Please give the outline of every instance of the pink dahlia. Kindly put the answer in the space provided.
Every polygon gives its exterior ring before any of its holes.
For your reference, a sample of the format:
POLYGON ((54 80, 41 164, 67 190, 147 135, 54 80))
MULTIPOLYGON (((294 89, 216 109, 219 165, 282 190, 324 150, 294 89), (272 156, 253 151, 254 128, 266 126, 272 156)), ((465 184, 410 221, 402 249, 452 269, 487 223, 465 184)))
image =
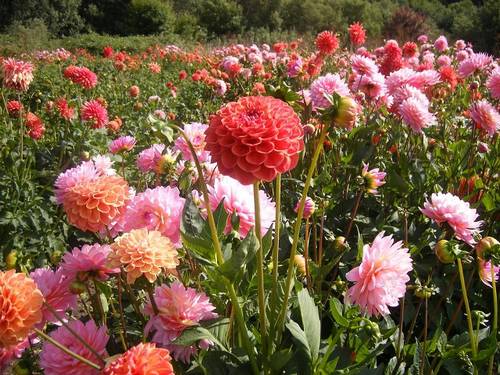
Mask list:
POLYGON ((18 118, 23 110, 24 107, 23 107, 22 103, 16 100, 10 100, 12 101, 8 101, 6 107, 10 117, 14 118, 18 118))
POLYGON ((163 152, 166 146, 162 144, 155 144, 147 149, 141 151, 137 159, 137 165, 139 169, 143 172, 149 172, 155 170, 158 159, 161 158, 163 152))
POLYGON ((441 35, 436 39, 434 43, 434 47, 437 51, 442 52, 446 51, 448 48, 448 42, 445 36, 441 35))
POLYGON ((96 74, 89 69, 85 67, 79 67, 70 65, 64 71, 63 75, 74 83, 86 89, 90 89, 96 86, 98 80, 96 74))
POLYGON ((176 187, 165 187, 161 186, 153 189, 148 189, 142 193, 137 194, 131 201, 125 213, 124 224, 125 231, 129 231, 135 229, 145 228, 158 231, 163 235, 169 238, 172 242, 178 246, 180 245, 180 223, 184 206, 185 199, 180 196, 180 190, 176 187))
POLYGON ((475 221, 478 217, 476 210, 471 208, 468 202, 464 202, 458 197, 450 193, 445 194, 441 193, 432 193, 430 201, 424 202, 424 208, 420 209, 423 214, 439 224, 446 223, 455 231, 455 237, 471 245, 475 244, 474 236, 480 232, 479 228, 483 222, 475 221))
MULTIPOLYGON (((198 325, 202 321, 216 318, 218 315, 214 312, 215 308, 211 303, 206 294, 202 292, 198 293, 194 288, 186 288, 180 281, 175 281, 171 286, 163 285, 156 287, 154 294, 154 299, 158 308, 158 314, 154 313, 153 308, 150 301, 146 304, 144 312, 151 317, 145 328, 146 334, 151 330, 155 332, 152 340, 162 345, 171 351, 172 355, 176 358, 177 354, 183 354, 186 348, 192 355, 196 352, 195 347, 180 347, 171 343, 187 328, 198 325)), ((184 357, 185 363, 187 358, 184 357)))
MULTIPOLYGON (((492 274, 491 270, 492 264, 490 261, 485 261, 481 259, 478 259, 479 275, 482 282, 486 285, 491 288, 492 287, 491 282, 492 284, 492 274)), ((493 266, 494 271, 494 275, 495 281, 499 281, 500 270, 500 266, 493 266)))
MULTIPOLYGON (((316 206, 314 201, 310 197, 306 197, 304 209, 303 216, 306 219, 310 217, 314 212, 316 210, 316 206)), ((296 205, 293 212, 298 213, 299 206, 300 204, 300 199, 296 204, 296 205)))
POLYGON ((418 134, 422 133, 422 129, 435 124, 437 120, 433 114, 429 112, 427 106, 421 101, 414 97, 410 97, 402 102, 399 107, 399 113, 404 123, 410 126, 413 131, 418 134))
POLYGON ((102 175, 100 171, 96 167, 93 161, 86 161, 75 167, 67 170, 59 175, 55 182, 55 192, 56 200, 58 204, 62 204, 64 200, 65 195, 71 188, 80 184, 88 182, 96 179, 102 175))
POLYGON ((354 91, 360 91, 364 93, 369 99, 378 99, 386 94, 385 77, 379 73, 375 73, 370 76, 366 75, 356 76, 352 85, 351 88, 354 91))
POLYGON ((351 55, 351 66, 354 72, 361 76, 371 76, 379 72, 378 66, 376 64, 373 60, 367 57, 359 55, 351 55))
POLYGON ((90 121, 92 128, 102 128, 106 126, 109 120, 108 117, 108 113, 106 109, 99 101, 95 100, 91 100, 84 103, 81 109, 81 117, 83 121, 90 121))
MULTIPOLYGON (((60 268, 55 271, 47 268, 40 268, 30 273, 30 277, 34 280, 38 288, 42 293, 46 304, 48 304, 51 308, 57 312, 59 316, 63 316, 68 309, 76 309, 77 297, 70 290, 70 284, 72 280, 64 275, 61 268, 60 268)), ((54 323, 59 321, 45 305, 42 308, 43 319, 42 320, 43 325, 48 322, 54 323)))
MULTIPOLYGON (((208 161, 210 153, 205 150, 206 143, 205 140, 206 137, 205 132, 209 125, 198 123, 191 123, 189 124, 185 124, 183 130, 185 134, 191 143, 196 153, 197 158, 200 162, 204 162, 208 161)), ((175 142, 174 150, 181 152, 184 160, 194 161, 194 160, 187 142, 183 137, 179 135, 175 142)))
POLYGON ((486 87, 487 87, 491 95, 494 99, 500 99, 500 67, 498 67, 492 71, 489 76, 486 83, 486 87))
POLYGON ((363 163, 362 176, 365 180, 366 192, 373 194, 378 194, 377 188, 385 184, 384 177, 385 179, 386 173, 382 172, 377 168, 370 170, 368 170, 369 165, 363 163))
POLYGON ((30 345, 28 338, 25 339, 25 340, 13 346, 3 347, 0 348, 0 373, 3 374, 7 367, 15 360, 21 358, 22 354, 26 348, 30 345))
POLYGON ((69 107, 67 102, 65 98, 60 98, 55 101, 55 103, 56 107, 61 117, 66 120, 70 120, 74 118, 75 113, 75 109, 73 107, 69 107))
MULTIPOLYGON (((215 210, 222 200, 225 211, 230 215, 235 214, 239 217, 239 233, 242 238, 246 237, 249 231, 255 224, 255 215, 253 193, 253 187, 250 185, 243 185, 233 178, 226 176, 222 176, 214 181, 213 186, 209 186, 209 198, 211 210, 215 210)), ((275 216, 275 205, 262 189, 259 193, 261 209, 261 234, 264 235, 274 222, 275 216)), ((230 232, 232 227, 231 218, 228 217, 225 230, 226 234, 230 232)))
MULTIPOLYGON (((100 371, 94 369, 70 356, 59 349, 52 344, 46 341, 44 342, 40 356, 40 366, 46 375, 99 375, 100 371)), ((106 347, 109 337, 106 327, 98 327, 92 319, 86 323, 76 320, 67 324, 102 357, 108 357, 106 347)), ((66 327, 62 326, 50 334, 51 337, 77 354, 91 361, 96 364, 101 364, 100 360, 81 343, 66 327)))
POLYGON ((487 132, 490 137, 494 136, 500 128, 500 115, 496 109, 486 100, 483 99, 473 104, 470 110, 470 115, 473 121, 483 129, 487 132))
POLYGON ((128 151, 131 151, 134 147, 136 143, 136 141, 134 137, 130 136, 123 136, 114 140, 110 143, 108 147, 109 151, 113 154, 116 154, 128 151))
POLYGON ((329 95, 333 95, 335 93, 341 96, 349 96, 350 92, 348 87, 342 78, 337 74, 331 74, 329 73, 324 76, 319 77, 314 81, 312 83, 310 87, 310 94, 312 103, 314 108, 327 108, 331 106, 331 104, 328 100, 325 94, 329 95))
POLYGON ((34 77, 33 73, 34 67, 31 63, 11 58, 8 58, 2 61, 3 84, 5 87, 19 91, 27 91, 29 86, 32 81, 34 77))
POLYGON ((482 71, 492 63, 493 59, 491 56, 484 53, 472 53, 469 57, 463 60, 460 64, 458 68, 458 72, 461 78, 466 78, 474 74, 479 71, 482 71))
POLYGON ((394 243, 391 235, 385 237, 383 231, 376 236, 371 246, 366 244, 363 249, 363 255, 361 264, 350 271, 346 274, 346 278, 350 281, 355 282, 355 285, 350 288, 347 293, 349 300, 356 304, 365 312, 370 315, 386 315, 390 314, 389 307, 393 307, 398 306, 399 300, 406 293, 406 284, 410 279, 408 274, 412 269, 412 260, 407 248, 402 247, 402 241, 394 243))
POLYGON ((108 245, 101 245, 96 243, 92 245, 84 245, 80 248, 75 247, 72 252, 68 252, 63 256, 61 266, 62 273, 72 282, 73 280, 84 281, 88 279, 96 279, 102 281, 107 280, 111 274, 118 273, 119 269, 109 267, 107 260, 112 248, 108 245))

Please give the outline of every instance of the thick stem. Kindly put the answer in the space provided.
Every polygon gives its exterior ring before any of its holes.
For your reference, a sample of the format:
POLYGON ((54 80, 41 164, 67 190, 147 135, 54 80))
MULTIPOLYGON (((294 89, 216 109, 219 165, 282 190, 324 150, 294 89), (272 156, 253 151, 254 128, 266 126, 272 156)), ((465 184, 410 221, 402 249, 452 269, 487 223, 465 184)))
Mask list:
POLYGON ((363 194, 363 190, 360 190, 356 198, 356 200, 355 204, 351 213, 351 217, 347 227, 345 237, 346 241, 347 241, 351 232, 353 223, 358 211, 361 199, 363 194))
POLYGON ((309 220, 307 217, 305 227, 304 251, 305 265, 306 277, 307 287, 310 292, 312 285, 310 272, 309 265, 309 220))
POLYGON ((51 337, 40 330, 35 328, 34 331, 41 337, 68 355, 81 362, 95 369, 96 370, 101 370, 101 367, 85 358, 72 351, 55 340, 51 337))
POLYGON ((457 263, 462 292, 463 296, 464 303, 466 311, 468 328, 471 347, 473 358, 475 358, 477 353, 475 339, 474 330, 472 320, 472 316, 468 299, 467 292, 462 264, 461 259, 457 259, 457 263))
POLYGON ((256 181, 253 185, 255 217, 255 224, 254 228, 258 243, 258 248, 256 256, 257 266, 258 297, 259 315, 261 338, 263 353, 267 353, 267 321, 266 317, 265 294, 264 285, 263 254, 261 223, 260 205, 259 188, 260 182, 256 181))
POLYGON ((311 182, 319 157, 327 134, 328 126, 324 124, 309 168, 297 214, 297 218, 294 227, 294 232, 292 246, 290 252, 289 262, 285 287, 283 304, 277 322, 278 333, 283 330, 288 303, 291 291, 291 285, 294 274, 294 259, 298 245, 301 223, 303 216, 305 204, 311 182))
MULTIPOLYGON (((493 322, 492 329, 493 335, 497 336, 498 320, 498 299, 497 295, 495 275, 494 264, 490 262, 491 268, 491 281, 493 297, 493 322)), ((488 372, 489 375, 493 375, 493 369, 494 361, 496 350, 492 354, 489 361, 488 372)))
POLYGON ((101 314, 102 324, 105 325, 107 320, 106 314, 103 307, 101 299, 101 295, 99 289, 98 289, 96 280, 94 279, 95 296, 100 313, 101 314))
POLYGON ((275 220, 274 239, 272 253, 272 263, 273 267, 272 274, 271 305, 273 312, 275 307, 277 295, 278 273, 278 264, 279 246, 281 223, 281 174, 278 174, 275 181, 276 186, 275 191, 276 211, 275 220))

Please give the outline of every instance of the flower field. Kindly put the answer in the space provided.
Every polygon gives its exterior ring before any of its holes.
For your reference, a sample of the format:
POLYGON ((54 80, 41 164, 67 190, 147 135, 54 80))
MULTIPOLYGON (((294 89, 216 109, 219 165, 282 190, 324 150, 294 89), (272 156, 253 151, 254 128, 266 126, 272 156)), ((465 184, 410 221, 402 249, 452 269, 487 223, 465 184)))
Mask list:
POLYGON ((152 47, 135 55, 106 46, 100 55, 62 49, 1 57, 0 157, 0 374, 114 374, 493 374, 499 371, 497 280, 500 274, 499 197, 500 66, 496 57, 475 50, 467 42, 420 36, 416 41, 388 41, 376 48, 365 47, 365 29, 357 22, 344 31, 319 33, 314 41, 278 41, 272 45, 233 45, 185 50, 173 45, 152 47))

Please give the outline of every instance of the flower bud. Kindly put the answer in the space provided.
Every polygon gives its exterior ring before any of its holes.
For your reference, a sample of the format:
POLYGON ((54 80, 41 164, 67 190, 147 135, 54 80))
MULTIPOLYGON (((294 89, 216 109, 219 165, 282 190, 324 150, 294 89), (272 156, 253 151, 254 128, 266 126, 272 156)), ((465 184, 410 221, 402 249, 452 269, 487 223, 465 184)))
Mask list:
POLYGON ((344 236, 337 236, 334 241, 334 250, 340 253, 341 252, 345 251, 346 247, 347 248, 346 244, 346 240, 344 236))
POLYGON ((494 247, 494 246, 499 245, 499 242, 494 238, 489 236, 481 239, 478 243, 475 248, 478 258, 482 259, 489 258, 489 254, 494 247))
POLYGON ((445 264, 453 263, 455 259, 454 255, 451 251, 451 244, 446 240, 439 240, 434 249, 435 254, 439 261, 445 264))
POLYGON ((140 90, 138 86, 134 85, 130 87, 129 91, 129 95, 133 98, 138 97, 140 93, 140 90))
POLYGON ((315 126, 309 123, 303 126, 303 130, 305 135, 313 134, 315 131, 315 126))
POLYGON ((133 111, 139 112, 141 109, 142 111, 143 105, 141 102, 136 102, 134 105, 133 109, 135 110, 133 111))
POLYGON ((478 147, 478 152, 484 154, 484 153, 488 153, 490 150, 488 144, 487 144, 483 142, 479 142, 478 147))
POLYGON ((350 97, 340 97, 338 104, 337 113, 334 119, 335 124, 343 128, 350 130, 354 127, 358 114, 359 109, 358 105, 354 99, 350 97))
POLYGON ((306 273, 306 266, 305 259, 303 255, 297 254, 294 258, 294 262, 299 272, 303 275, 307 274, 306 273))
POLYGON ((17 262, 17 252, 14 250, 13 250, 8 253, 8 254, 5 261, 6 263, 6 267, 8 270, 11 269, 15 269, 17 262))
POLYGON ((90 153, 87 151, 82 151, 80 154, 80 159, 83 161, 89 161, 90 159, 90 153))
MULTIPOLYGON (((308 218, 313 214, 316 208, 314 201, 309 197, 306 197, 303 214, 303 218, 307 219, 308 218)), ((299 208, 300 202, 300 200, 299 200, 296 205, 294 209, 295 213, 297 213, 299 208)))

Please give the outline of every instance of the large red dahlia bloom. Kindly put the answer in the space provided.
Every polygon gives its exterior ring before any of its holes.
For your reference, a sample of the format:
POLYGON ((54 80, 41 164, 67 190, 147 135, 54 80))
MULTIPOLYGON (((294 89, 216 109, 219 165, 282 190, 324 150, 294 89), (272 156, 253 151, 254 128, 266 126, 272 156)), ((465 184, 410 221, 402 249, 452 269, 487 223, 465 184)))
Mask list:
POLYGON ((211 117, 209 127, 206 131, 206 149, 212 154, 212 160, 216 162, 221 173, 233 177, 243 184, 248 185, 258 180, 272 181, 278 173, 283 173, 294 168, 298 162, 299 154, 303 149, 303 130, 297 115, 289 105, 276 98, 264 96, 249 96, 240 98, 237 102, 231 102, 222 107, 216 114, 211 117))

